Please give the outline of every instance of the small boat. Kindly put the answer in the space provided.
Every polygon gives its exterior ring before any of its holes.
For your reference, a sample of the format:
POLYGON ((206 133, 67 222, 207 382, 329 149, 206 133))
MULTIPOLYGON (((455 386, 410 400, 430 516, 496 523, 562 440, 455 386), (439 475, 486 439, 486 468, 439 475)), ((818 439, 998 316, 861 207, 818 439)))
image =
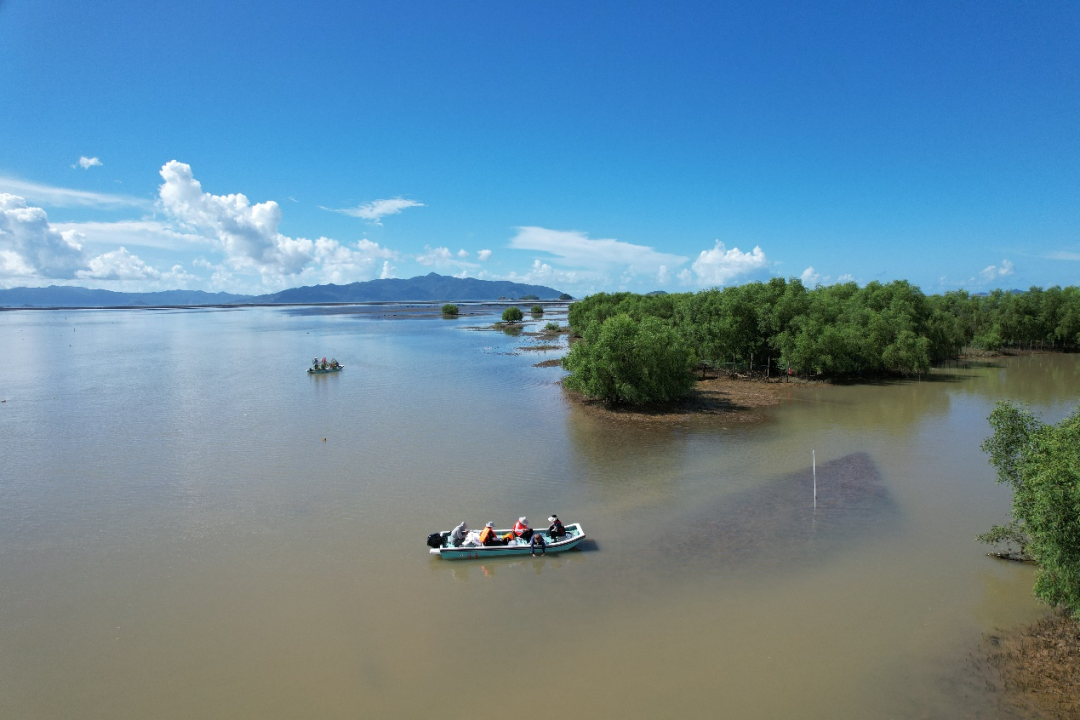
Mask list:
MULTIPOLYGON (((518 555, 527 555, 533 552, 529 542, 516 537, 507 545, 500 545, 485 546, 477 544, 470 544, 469 538, 462 546, 454 547, 449 544, 450 530, 437 533, 433 533, 430 539, 441 540, 441 545, 430 549, 430 554, 440 556, 448 560, 457 559, 489 559, 499 557, 518 555)), ((556 539, 548 538, 546 530, 535 531, 545 538, 545 550, 547 554, 563 552, 577 547, 586 537, 580 523, 565 524, 566 535, 556 539)), ((512 531, 508 529, 496 531, 501 536, 512 531)), ((470 533, 470 539, 475 534, 470 533)), ((539 547, 535 551, 540 552, 539 547)))
POLYGON ((328 365, 325 369, 321 368, 316 368, 312 367, 306 371, 310 374, 326 374, 331 373, 338 372, 344 369, 344 365, 333 366, 328 365))

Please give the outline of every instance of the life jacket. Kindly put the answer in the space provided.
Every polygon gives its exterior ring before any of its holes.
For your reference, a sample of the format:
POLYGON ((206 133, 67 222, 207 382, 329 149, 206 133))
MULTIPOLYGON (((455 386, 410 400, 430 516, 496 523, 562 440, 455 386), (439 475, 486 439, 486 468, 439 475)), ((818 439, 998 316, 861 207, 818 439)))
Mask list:
POLYGON ((479 539, 481 544, 486 545, 494 542, 497 537, 495 530, 490 527, 485 527, 481 533, 479 539))
POLYGON ((526 524, 522 524, 520 521, 515 523, 513 531, 515 535, 520 536, 524 534, 530 527, 526 524))

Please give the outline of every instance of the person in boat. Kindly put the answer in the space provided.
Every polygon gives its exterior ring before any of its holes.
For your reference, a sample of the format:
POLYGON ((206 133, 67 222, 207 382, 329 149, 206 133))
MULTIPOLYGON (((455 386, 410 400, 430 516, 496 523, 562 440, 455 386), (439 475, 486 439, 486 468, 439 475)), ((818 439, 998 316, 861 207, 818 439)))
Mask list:
POLYGON ((319 362, 317 357, 316 356, 313 360, 312 367, 313 370, 318 370, 319 368, 319 362))
POLYGON ((515 524, 513 530, 504 537, 508 542, 516 538, 520 538, 527 541, 530 540, 533 534, 533 530, 529 527, 526 516, 521 516, 515 524))
POLYGON ((327 360, 325 356, 322 358, 321 365, 321 369, 326 370, 327 368, 327 360))
POLYGON ((488 546, 505 544, 503 540, 496 533, 493 522, 488 521, 486 524, 480 535, 479 540, 481 545, 488 546))
POLYGON ((330 362, 330 366, 332 369, 336 369, 339 365, 337 360, 335 359, 337 358, 332 358, 330 362))
POLYGON ((554 514, 547 519, 551 523, 548 529, 548 534, 551 539, 555 539, 565 537, 566 533, 566 530, 563 524, 556 514, 554 514))
POLYGON ((530 540, 530 545, 531 555, 535 557, 537 548, 541 550, 541 554, 546 556, 546 544, 542 534, 540 533, 534 533, 530 540))
POLYGON ((460 547, 464 542, 468 533, 468 525, 463 521, 451 531, 450 536, 451 545, 454 547, 460 547))

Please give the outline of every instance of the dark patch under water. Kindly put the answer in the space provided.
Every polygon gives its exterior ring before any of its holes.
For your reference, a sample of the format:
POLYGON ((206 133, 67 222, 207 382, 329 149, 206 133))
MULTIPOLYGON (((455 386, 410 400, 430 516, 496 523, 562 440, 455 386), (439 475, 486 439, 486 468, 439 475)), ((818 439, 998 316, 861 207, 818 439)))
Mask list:
POLYGON ((812 468, 775 478, 751 489, 728 496, 689 515, 682 526, 689 531, 674 538, 677 552, 721 564, 785 564, 792 561, 816 559, 834 553, 871 534, 882 530, 897 513, 897 508, 888 490, 882 485, 879 470, 868 454, 859 452, 817 466, 817 503, 815 509, 813 493, 814 478, 812 468))

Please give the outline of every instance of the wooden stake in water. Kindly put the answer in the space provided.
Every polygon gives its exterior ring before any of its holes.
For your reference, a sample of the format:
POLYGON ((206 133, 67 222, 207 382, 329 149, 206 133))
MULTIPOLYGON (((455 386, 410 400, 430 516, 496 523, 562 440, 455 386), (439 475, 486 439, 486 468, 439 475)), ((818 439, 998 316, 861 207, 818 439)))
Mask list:
POLYGON ((816 511, 816 450, 812 450, 813 476, 813 498, 814 508, 816 511))

